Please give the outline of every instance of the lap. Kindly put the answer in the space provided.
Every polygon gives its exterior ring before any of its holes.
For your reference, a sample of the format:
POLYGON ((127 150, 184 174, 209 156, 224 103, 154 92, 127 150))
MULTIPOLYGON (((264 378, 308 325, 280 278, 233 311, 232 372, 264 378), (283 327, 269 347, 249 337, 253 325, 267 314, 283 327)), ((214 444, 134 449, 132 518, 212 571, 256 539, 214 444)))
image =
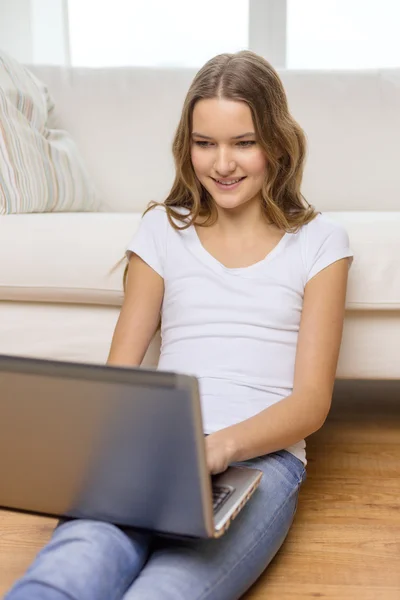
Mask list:
POLYGON ((260 468, 264 473, 261 484, 249 502, 239 514, 225 535, 216 540, 178 540, 158 539, 143 570, 124 596, 124 600, 215 600, 232 600, 241 596, 260 575, 272 559, 282 544, 292 523, 296 508, 299 488, 305 475, 304 467, 298 459, 287 452, 283 451, 246 462, 246 465, 260 468))

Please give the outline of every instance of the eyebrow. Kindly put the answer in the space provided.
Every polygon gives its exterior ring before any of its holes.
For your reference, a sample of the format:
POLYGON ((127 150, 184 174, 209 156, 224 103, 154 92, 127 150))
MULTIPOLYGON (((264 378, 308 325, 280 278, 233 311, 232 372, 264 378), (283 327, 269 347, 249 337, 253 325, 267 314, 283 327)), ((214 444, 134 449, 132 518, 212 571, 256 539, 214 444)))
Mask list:
MULTIPOLYGON (((240 139, 245 137, 254 136, 256 135, 255 132, 247 132, 231 138, 232 139, 240 139)), ((212 137, 208 136, 195 132, 192 133, 193 138, 194 136, 209 140, 213 139, 212 137)))

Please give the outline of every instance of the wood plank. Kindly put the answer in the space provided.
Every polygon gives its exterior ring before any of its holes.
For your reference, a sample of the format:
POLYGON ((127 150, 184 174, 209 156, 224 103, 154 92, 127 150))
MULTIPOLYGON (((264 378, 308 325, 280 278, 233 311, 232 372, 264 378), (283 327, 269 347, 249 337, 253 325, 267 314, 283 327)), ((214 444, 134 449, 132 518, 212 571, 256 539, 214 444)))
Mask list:
POLYGON ((325 600, 355 600, 360 597, 363 600, 399 600, 399 588, 395 588, 391 589, 387 588, 382 589, 363 585, 361 590, 359 586, 346 586, 336 585, 319 587, 313 584, 289 584, 284 581, 278 583, 271 581, 264 581, 260 586, 256 585, 246 594, 246 600, 308 600, 318 598, 325 600), (264 589, 260 588, 264 585, 264 589))
POLYGON ((37 553, 47 542, 50 538, 53 530, 57 523, 56 519, 12 511, 0 510, 0 598, 10 588, 16 579, 22 575, 34 559, 37 553))

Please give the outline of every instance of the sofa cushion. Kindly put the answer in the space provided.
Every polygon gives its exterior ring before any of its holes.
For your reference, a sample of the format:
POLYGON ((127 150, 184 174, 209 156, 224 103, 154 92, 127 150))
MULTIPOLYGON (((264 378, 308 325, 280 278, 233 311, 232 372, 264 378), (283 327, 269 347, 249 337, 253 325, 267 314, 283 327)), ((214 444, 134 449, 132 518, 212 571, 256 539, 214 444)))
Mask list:
POLYGON ((58 211, 75 211, 96 210, 98 205, 93 186, 84 168, 76 146, 70 135, 57 125, 54 110, 54 104, 45 86, 25 68, 4 54, 0 52, 0 214, 58 211))
POLYGON ((347 298, 347 308, 353 310, 400 310, 400 270, 399 266, 400 246, 400 212, 329 212, 324 214, 343 224, 349 234, 351 247, 354 253, 354 261, 350 271, 347 298))
MULTIPOLYGON (((106 305, 119 306, 122 301, 122 275, 124 263, 113 269, 124 256, 125 249, 138 226, 141 217, 140 213, 71 213, 58 214, 7 215, 0 218, 0 256, 9 258, 0 262, 0 300, 12 300, 106 305)), ((343 224, 349 234, 351 247, 355 256, 350 273, 347 300, 347 309, 352 310, 391 310, 400 308, 400 269, 398 264, 400 253, 400 212, 329 212, 324 215, 343 224)))
POLYGON ((48 214, 8 215, 0 217, 0 256, 10 258, 0 262, 0 300, 9 300, 118 305, 122 302, 122 281, 123 263, 115 268, 119 260, 124 259, 125 248, 138 225, 141 213, 80 213, 48 214))

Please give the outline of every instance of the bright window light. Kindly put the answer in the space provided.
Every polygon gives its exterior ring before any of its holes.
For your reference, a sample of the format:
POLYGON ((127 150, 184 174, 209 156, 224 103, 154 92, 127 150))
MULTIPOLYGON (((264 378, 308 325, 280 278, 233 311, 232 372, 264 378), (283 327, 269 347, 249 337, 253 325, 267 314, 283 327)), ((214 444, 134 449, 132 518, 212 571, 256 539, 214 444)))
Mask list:
POLYGON ((117 66, 174 67, 200 67, 212 56, 225 52, 235 52, 248 47, 249 9, 249 0, 144 0, 68 0, 71 65, 76 66, 103 67, 117 66))
POLYGON ((400 66, 400 4, 399 0, 287 0, 287 67, 297 69, 346 69, 391 68, 400 66))

